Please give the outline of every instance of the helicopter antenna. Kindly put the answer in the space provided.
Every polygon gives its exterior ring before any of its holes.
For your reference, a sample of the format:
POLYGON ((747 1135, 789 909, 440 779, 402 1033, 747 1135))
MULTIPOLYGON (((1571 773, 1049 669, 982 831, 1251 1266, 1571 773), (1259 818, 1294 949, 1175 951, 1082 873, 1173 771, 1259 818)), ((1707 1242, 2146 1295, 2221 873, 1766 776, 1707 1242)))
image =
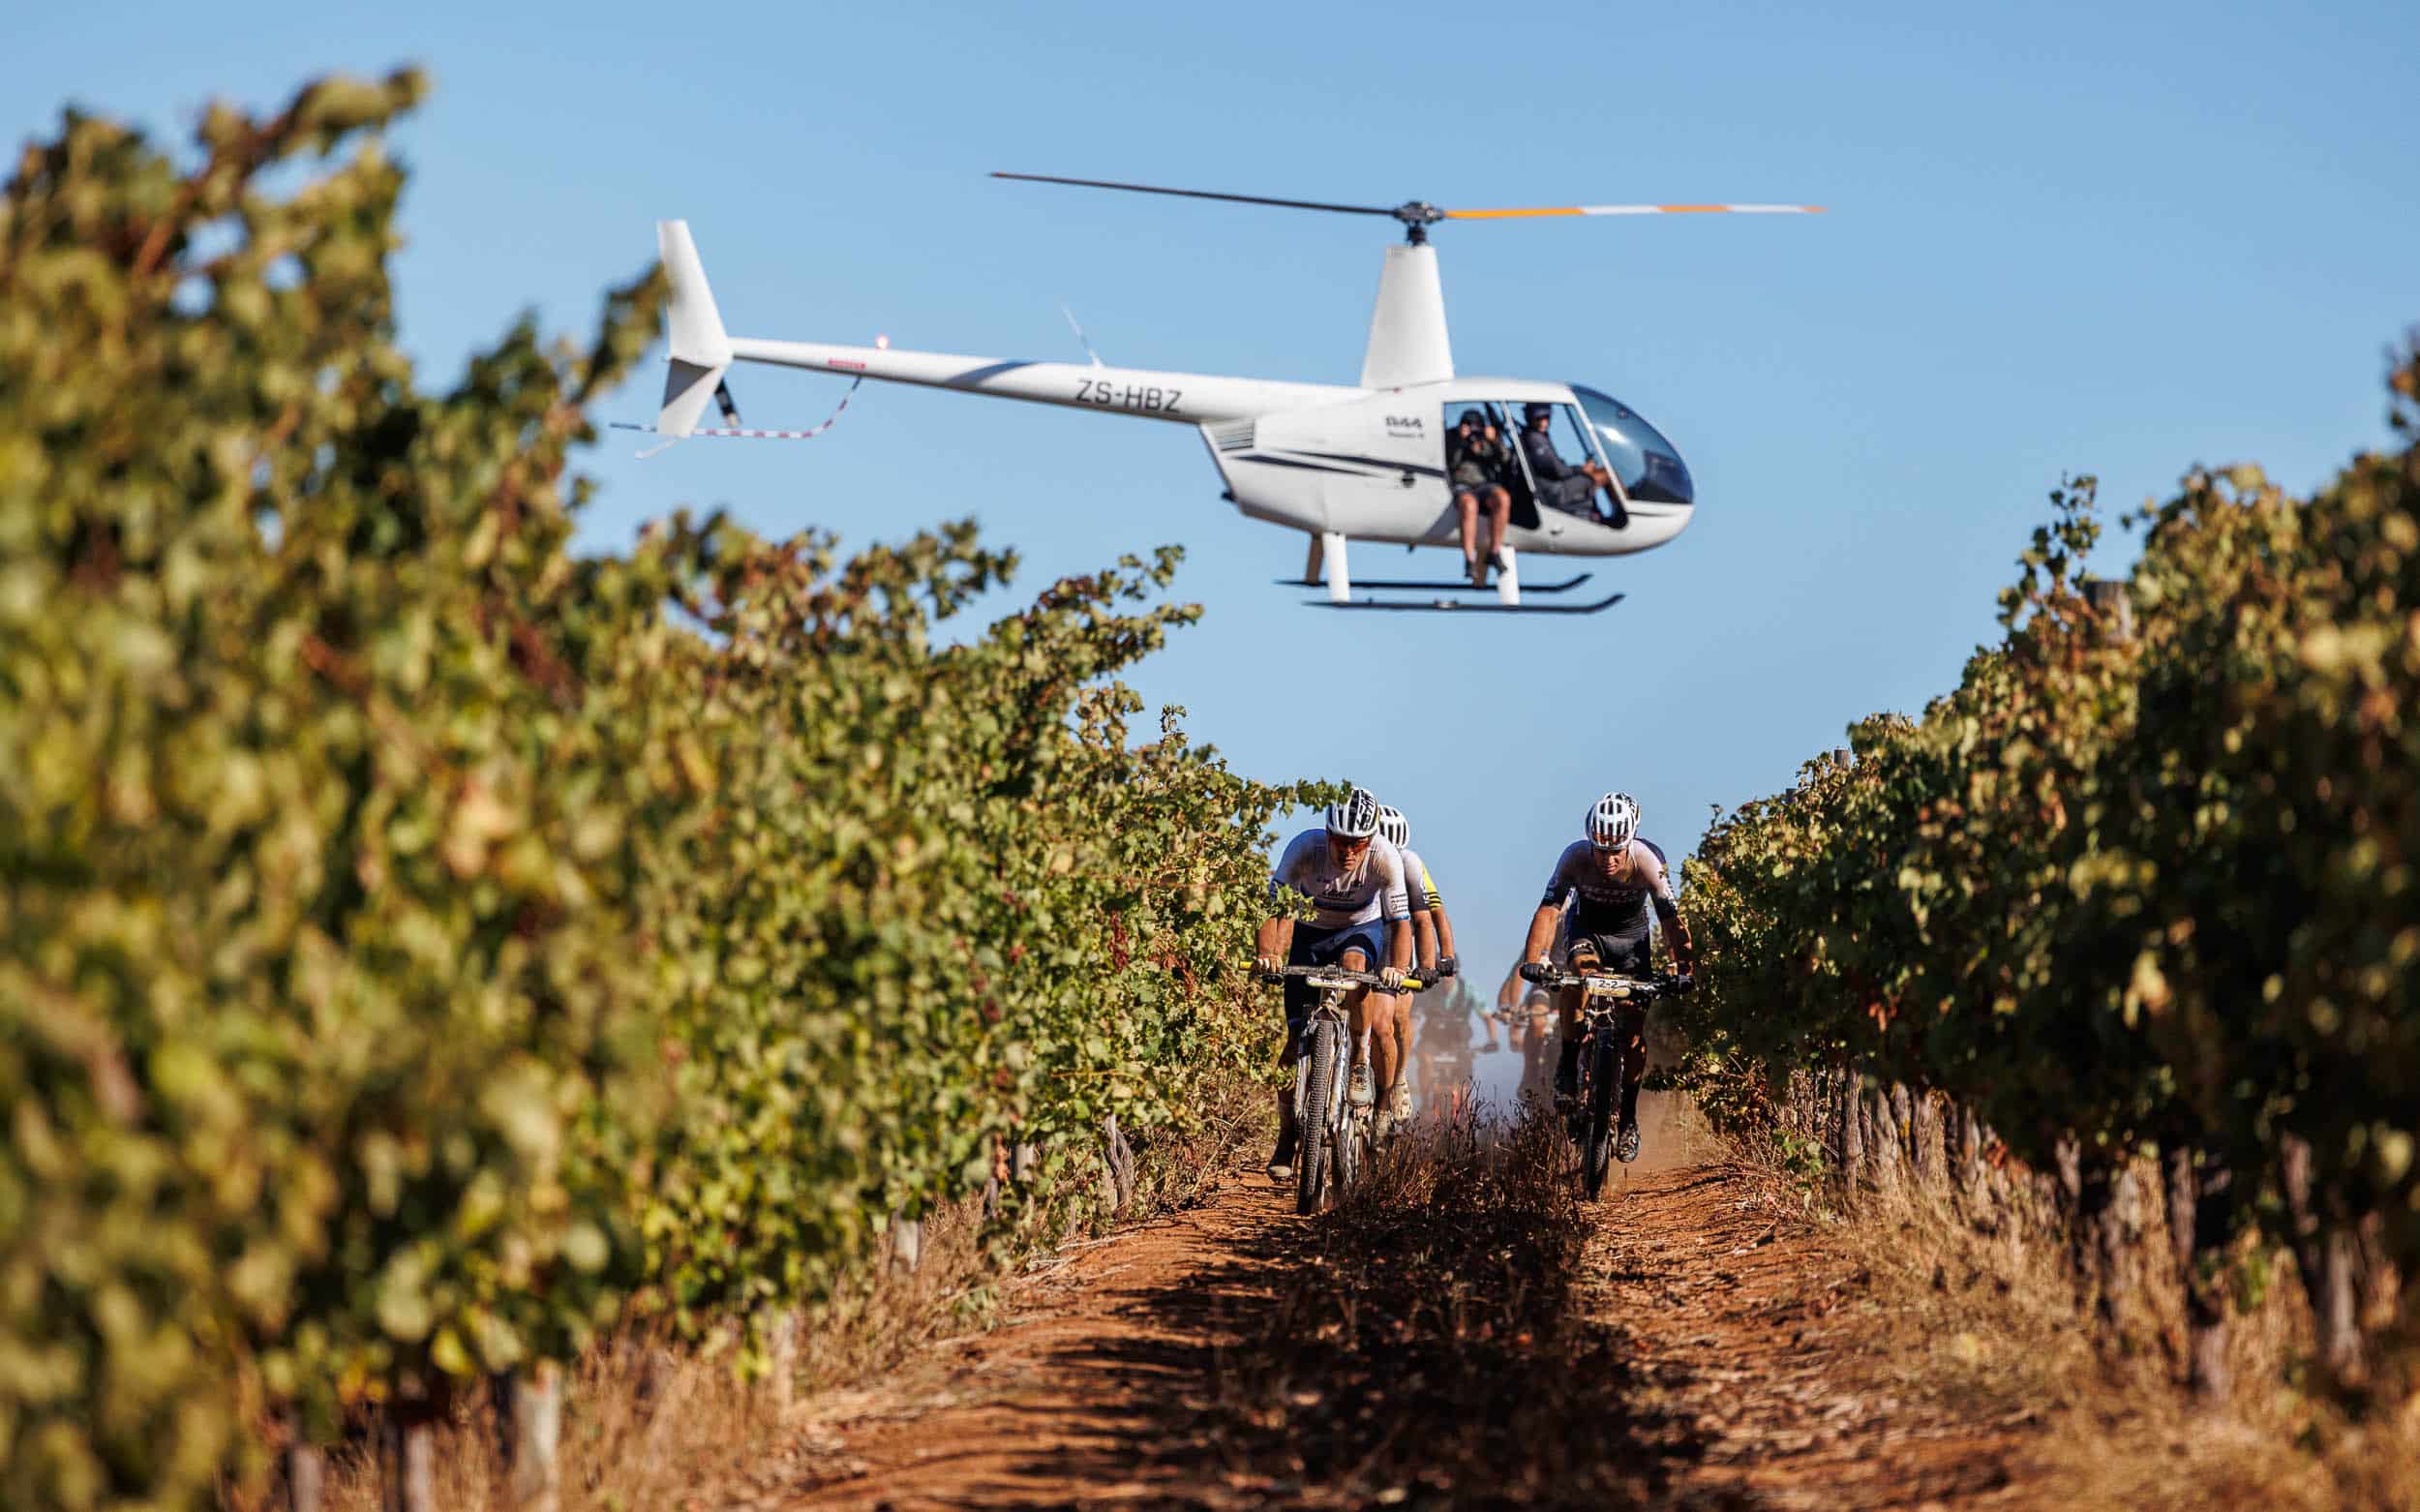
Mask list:
POLYGON ((1416 246, 1427 243, 1429 227, 1450 219, 1475 221, 1559 217, 1627 216, 1708 213, 1781 214, 1821 214, 1823 206, 1763 203, 1634 204, 1451 210, 1418 198, 1394 206, 1339 203, 1049 175, 995 171, 990 176, 1000 179, 1104 189, 1338 213, 1393 217, 1406 227, 1407 241, 1416 246))
POLYGON ((1104 364, 1078 322, 1071 307, 1063 302, 1062 311, 1075 337, 1089 358, 1092 366, 1099 368, 1104 364))

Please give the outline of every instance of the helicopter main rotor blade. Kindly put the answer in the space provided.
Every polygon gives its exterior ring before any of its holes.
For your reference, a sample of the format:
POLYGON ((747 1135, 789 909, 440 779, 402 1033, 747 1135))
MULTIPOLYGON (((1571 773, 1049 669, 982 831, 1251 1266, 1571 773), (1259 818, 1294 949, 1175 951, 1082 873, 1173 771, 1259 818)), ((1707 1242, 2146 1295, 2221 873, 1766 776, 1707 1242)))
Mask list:
POLYGON ((1532 207, 1456 210, 1445 210, 1441 213, 1446 220, 1477 220, 1584 216, 1627 216, 1709 213, 1778 214, 1822 214, 1825 207, 1812 205, 1739 203, 1735 204, 1622 204, 1562 207, 1532 207))
POLYGON ((1333 212, 1395 217, 1398 213, 1394 207, 1345 204, 1175 188, 1079 178, 1000 171, 993 171, 990 176, 1000 179, 1097 188, 1253 204, 1333 212))

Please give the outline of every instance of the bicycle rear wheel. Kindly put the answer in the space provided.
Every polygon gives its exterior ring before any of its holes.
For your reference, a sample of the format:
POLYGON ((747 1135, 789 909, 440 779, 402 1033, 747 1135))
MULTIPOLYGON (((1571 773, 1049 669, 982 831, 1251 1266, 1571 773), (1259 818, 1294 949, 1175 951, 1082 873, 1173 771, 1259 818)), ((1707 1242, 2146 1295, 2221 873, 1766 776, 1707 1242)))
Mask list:
POLYGON ((1308 1057, 1304 1105, 1300 1110, 1297 1177, 1297 1213, 1306 1217, 1316 1212, 1326 1192, 1335 1133, 1330 1124, 1339 1045, 1344 1032, 1343 1026, 1326 1017, 1316 1018, 1307 1030, 1305 1051, 1308 1057))
POLYGON ((1616 1091, 1620 1077, 1618 1054, 1610 1036, 1599 1034, 1589 1055, 1582 1177, 1585 1194, 1592 1200, 1599 1194, 1608 1170, 1613 1145, 1612 1116, 1616 1091))
POLYGON ((1370 1155, 1367 1115, 1348 1112, 1337 1134, 1334 1146, 1336 1154, 1335 1195, 1340 1201, 1359 1178, 1370 1155))

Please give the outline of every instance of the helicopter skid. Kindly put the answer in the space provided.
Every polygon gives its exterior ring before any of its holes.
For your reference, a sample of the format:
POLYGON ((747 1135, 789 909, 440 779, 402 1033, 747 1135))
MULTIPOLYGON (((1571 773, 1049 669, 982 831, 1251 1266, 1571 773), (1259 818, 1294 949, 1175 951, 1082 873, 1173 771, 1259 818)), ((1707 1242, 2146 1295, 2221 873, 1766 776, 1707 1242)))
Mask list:
MULTIPOLYGON (((1467 592, 1495 592, 1495 585, 1479 586, 1464 580, 1371 580, 1355 578, 1354 587, 1383 590, 1447 590, 1467 592)), ((1524 582, 1519 586, 1522 593, 1557 593, 1566 591, 1589 580, 1592 574, 1581 573, 1563 580, 1543 584, 1524 582)), ((1325 588, 1325 582, 1316 579, 1274 579, 1278 586, 1312 589, 1325 588)))
POLYGON ((1303 600, 1305 604, 1335 609, 1472 614, 1539 615, 1587 615, 1600 612, 1619 602, 1626 594, 1618 592, 1595 602, 1536 604, 1443 599, 1365 599, 1349 600, 1316 599, 1303 600))

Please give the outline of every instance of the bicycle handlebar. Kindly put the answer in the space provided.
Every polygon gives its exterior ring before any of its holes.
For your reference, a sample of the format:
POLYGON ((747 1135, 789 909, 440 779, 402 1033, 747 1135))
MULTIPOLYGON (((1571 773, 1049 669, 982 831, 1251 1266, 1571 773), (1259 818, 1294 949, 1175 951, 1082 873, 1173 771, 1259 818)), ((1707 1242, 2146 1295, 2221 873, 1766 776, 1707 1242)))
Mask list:
MULTIPOLYGON (((1264 982, 1276 982, 1287 978, 1326 977, 1345 980, 1363 985, 1385 989, 1377 973, 1350 971, 1340 967, 1286 965, 1268 972, 1255 971, 1255 975, 1264 982)), ((1407 970, 1400 990, 1418 991, 1435 983, 1407 970)))
POLYGON ((1648 979, 1605 971, 1576 972, 1556 970, 1538 963, 1528 963, 1520 968, 1523 979, 1551 989, 1584 987, 1591 981, 1618 983, 1625 990, 1616 995, 1647 1000, 1675 995, 1680 990, 1679 979, 1672 974, 1661 974, 1648 979))

